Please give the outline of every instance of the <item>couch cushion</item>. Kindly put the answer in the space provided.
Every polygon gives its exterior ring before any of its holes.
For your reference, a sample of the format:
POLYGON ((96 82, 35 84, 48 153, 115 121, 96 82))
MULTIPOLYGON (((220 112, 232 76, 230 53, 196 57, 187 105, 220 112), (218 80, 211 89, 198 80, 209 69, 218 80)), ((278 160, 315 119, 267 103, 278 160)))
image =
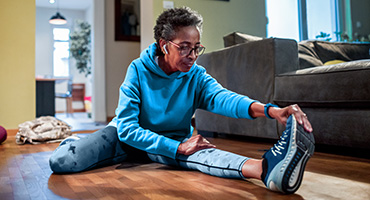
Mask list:
POLYGON ((223 37, 224 43, 224 47, 229 47, 234 45, 239 44, 245 43, 251 41, 256 41, 264 39, 262 37, 254 36, 246 34, 245 34, 238 32, 234 32, 229 34, 223 37))
POLYGON ((298 43, 298 50, 299 54, 302 54, 307 55, 313 57, 317 59, 320 59, 316 52, 314 41, 302 41, 298 43))
POLYGON ((320 59, 316 52, 314 43, 312 42, 314 41, 303 41, 298 44, 298 49, 299 65, 299 69, 303 69, 316 66, 322 66, 323 64, 320 59))
POLYGON ((362 59, 370 59, 370 43, 353 43, 333 42, 315 41, 314 43, 317 55, 319 56, 320 60, 324 63, 331 60, 337 60, 350 61, 362 59))
POLYGON ((351 43, 337 42, 315 41, 303 41, 298 44, 299 61, 300 63, 299 69, 303 69, 315 66, 321 66, 325 63, 329 61, 336 60, 350 61, 364 59, 370 59, 370 43, 351 43))
POLYGON ((297 103, 303 107, 350 107, 354 108, 363 107, 369 107, 370 103, 370 60, 359 60, 334 65, 315 67, 299 70, 292 72, 277 75, 275 78, 275 85, 274 100, 278 105, 283 106, 289 105, 293 103, 297 103))
POLYGON ((299 69, 303 69, 317 66, 321 66, 324 65, 321 61, 321 60, 308 55, 303 54, 299 54, 299 69))

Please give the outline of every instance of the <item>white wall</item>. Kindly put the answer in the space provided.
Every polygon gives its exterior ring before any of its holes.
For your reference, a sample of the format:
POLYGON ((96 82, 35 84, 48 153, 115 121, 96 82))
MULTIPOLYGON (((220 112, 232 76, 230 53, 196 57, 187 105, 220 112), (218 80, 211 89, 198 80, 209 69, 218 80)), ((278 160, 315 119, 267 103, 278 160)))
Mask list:
MULTIPOLYGON (((94 40, 94 26, 95 28, 94 21, 94 7, 93 0, 89 0, 90 2, 90 7, 88 7, 85 11, 85 21, 87 21, 91 26, 91 63, 94 63, 93 49, 95 41, 94 40)), ((90 75, 86 80, 85 82, 86 92, 85 96, 92 96, 92 79, 90 75)), ((93 65, 92 67, 94 67, 93 65)))
POLYGON ((95 121, 105 122, 107 120, 106 87, 106 55, 105 20, 105 1, 97 0, 93 0, 91 11, 92 37, 92 61, 93 65, 92 70, 93 70, 91 79, 93 80, 92 85, 93 88, 92 93, 92 119, 95 121))
POLYGON ((141 14, 141 22, 140 20, 141 28, 140 26, 141 34, 141 51, 142 51, 148 47, 151 43, 155 42, 155 40, 153 34, 153 28, 155 24, 154 12, 153 1, 141 0, 140 4, 141 14))

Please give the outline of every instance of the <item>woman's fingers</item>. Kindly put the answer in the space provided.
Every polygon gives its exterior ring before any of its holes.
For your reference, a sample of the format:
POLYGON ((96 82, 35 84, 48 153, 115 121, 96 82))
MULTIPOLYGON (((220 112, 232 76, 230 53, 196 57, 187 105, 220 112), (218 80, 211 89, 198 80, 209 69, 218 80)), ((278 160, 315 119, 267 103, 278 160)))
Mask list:
POLYGON ((311 132, 313 131, 312 126, 308 119, 307 115, 303 112, 299 106, 295 104, 291 106, 292 114, 294 114, 295 117, 299 124, 301 124, 307 132, 311 132))

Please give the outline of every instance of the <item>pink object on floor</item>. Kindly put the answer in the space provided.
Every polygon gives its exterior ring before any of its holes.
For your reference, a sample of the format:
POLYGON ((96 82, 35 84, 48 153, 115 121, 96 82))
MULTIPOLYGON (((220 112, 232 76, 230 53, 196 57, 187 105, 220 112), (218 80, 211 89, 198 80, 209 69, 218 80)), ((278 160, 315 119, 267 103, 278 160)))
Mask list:
POLYGON ((7 132, 5 128, 1 126, 0 127, 0 144, 4 142, 7 138, 7 132))

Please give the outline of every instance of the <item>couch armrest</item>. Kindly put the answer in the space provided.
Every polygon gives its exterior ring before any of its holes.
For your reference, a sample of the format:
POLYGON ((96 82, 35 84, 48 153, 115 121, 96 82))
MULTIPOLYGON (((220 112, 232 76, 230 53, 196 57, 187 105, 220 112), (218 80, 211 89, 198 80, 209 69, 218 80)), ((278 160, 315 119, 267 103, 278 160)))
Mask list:
POLYGON ((295 40, 272 38, 257 41, 253 41, 212 52, 200 56, 197 63, 205 67, 208 73, 221 83, 225 88, 258 100, 262 102, 272 102, 272 96, 274 92, 274 79, 275 75, 291 71, 298 70, 299 66, 298 55, 298 48, 295 40))
MULTIPOLYGON (((299 66, 298 57, 298 48, 295 40, 270 38, 257 41, 253 41, 242 44, 235 45, 224 49, 204 54, 198 58, 197 63, 205 67, 208 73, 213 76, 216 80, 226 88, 237 93, 249 96, 250 98, 258 100, 264 103, 273 102, 274 86, 274 79, 276 74, 297 70, 299 66)), ((255 120, 239 119, 228 118, 200 110, 196 111, 196 126, 198 130, 249 136, 267 138, 278 138, 276 121, 263 118, 259 118, 255 120)))

